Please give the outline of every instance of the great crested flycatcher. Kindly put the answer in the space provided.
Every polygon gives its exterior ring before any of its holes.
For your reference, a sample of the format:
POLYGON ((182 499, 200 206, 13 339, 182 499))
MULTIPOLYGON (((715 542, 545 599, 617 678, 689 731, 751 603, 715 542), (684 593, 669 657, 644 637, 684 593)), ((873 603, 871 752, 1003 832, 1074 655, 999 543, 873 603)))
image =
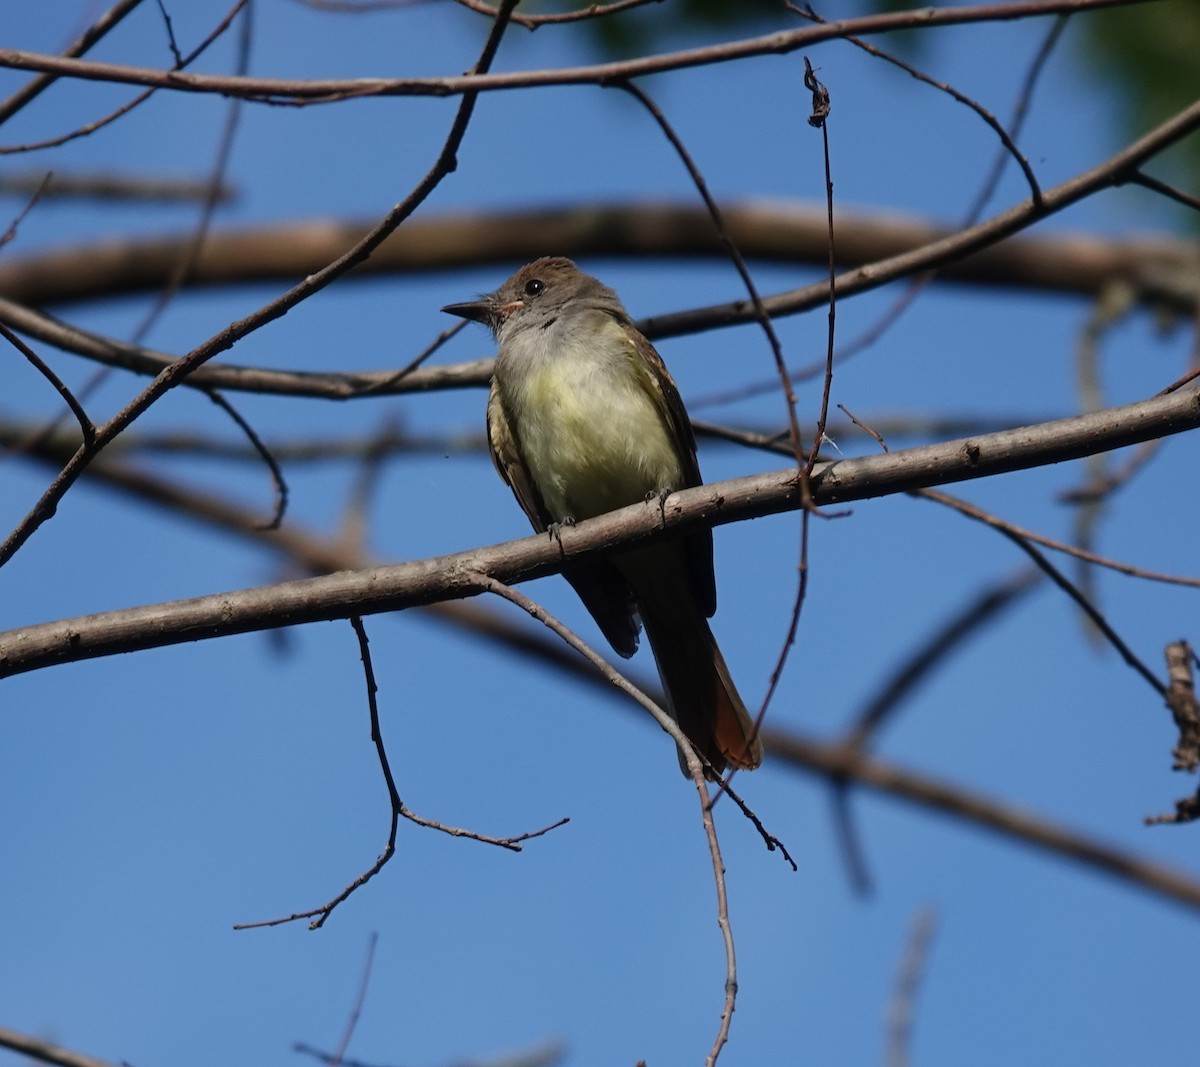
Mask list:
MULTIPOLYGON (((562 257, 546 257, 524 266, 493 293, 442 310, 489 326, 499 345, 487 411, 488 432, 493 461, 537 531, 586 519, 653 497, 701 484, 693 431, 678 391, 660 356, 634 325, 615 292, 562 257)), ((729 765, 752 770, 762 762, 762 746, 707 623, 716 607, 711 530, 616 553, 603 559, 565 568, 563 572, 615 650, 627 658, 636 650, 640 615, 676 722, 717 775, 729 765)))

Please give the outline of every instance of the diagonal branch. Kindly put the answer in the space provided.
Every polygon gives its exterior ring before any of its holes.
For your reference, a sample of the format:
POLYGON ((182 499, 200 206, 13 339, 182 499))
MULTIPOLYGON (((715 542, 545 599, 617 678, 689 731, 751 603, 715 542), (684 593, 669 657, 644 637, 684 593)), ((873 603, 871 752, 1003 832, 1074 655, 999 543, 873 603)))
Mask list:
MULTIPOLYGON (((250 315, 232 323, 179 360, 166 367, 145 390, 96 431, 93 441, 82 446, 0 547, 0 567, 10 560, 37 528, 54 514, 60 501, 97 454, 169 390, 183 381, 197 368, 221 352, 226 351, 245 336, 286 314, 289 310, 321 290, 371 255, 375 248, 405 220, 457 165, 457 155, 477 100, 477 92, 464 94, 449 133, 435 162, 405 200, 393 207, 379 224, 358 243, 320 271, 308 277, 250 315)), ((519 0, 505 0, 474 69, 486 70, 491 64, 507 23, 507 16, 519 0)))
POLYGON ((768 727, 762 733, 770 761, 787 763, 795 769, 835 779, 850 780, 857 785, 912 802, 917 805, 960 818, 1008 837, 1142 886, 1194 910, 1200 910, 1200 884, 1194 876, 1123 851, 1046 820, 1017 807, 928 778, 862 754, 842 744, 829 744, 768 727))
MULTIPOLYGON (((825 777, 845 795, 846 788, 859 782, 860 771, 866 786, 948 813, 951 817, 997 830, 1014 842, 1030 845, 1106 872, 1132 885, 1200 909, 1200 883, 1187 875, 1138 858, 1070 830, 1050 825, 1029 813, 1014 821, 1007 805, 878 761, 850 763, 845 742, 823 743, 774 728, 763 738, 774 759, 783 758, 799 770, 825 777)), ((265 535, 253 514, 208 494, 180 491, 105 458, 92 469, 116 487, 171 510, 175 510, 270 547, 309 569, 324 571, 367 565, 361 553, 291 526, 265 535)), ((458 631, 492 642, 579 682, 612 691, 611 683, 562 646, 527 630, 515 628, 484 610, 460 603, 432 604, 425 618, 452 623, 458 631)))
MULTIPOLYGON (((263 629, 395 610, 474 595, 479 589, 468 575, 483 574, 509 585, 560 571, 562 566, 621 546, 794 509, 799 503, 798 470, 788 469, 719 482, 672 494, 662 506, 656 501, 631 506, 561 531, 557 541, 540 535, 452 555, 168 603, 150 605, 32 626, 0 634, 0 677, 67 662, 263 629)), ((818 465, 812 480, 813 501, 818 505, 847 502, 1059 462, 1200 427, 1200 388, 1193 388, 1105 411, 961 440, 818 465)))

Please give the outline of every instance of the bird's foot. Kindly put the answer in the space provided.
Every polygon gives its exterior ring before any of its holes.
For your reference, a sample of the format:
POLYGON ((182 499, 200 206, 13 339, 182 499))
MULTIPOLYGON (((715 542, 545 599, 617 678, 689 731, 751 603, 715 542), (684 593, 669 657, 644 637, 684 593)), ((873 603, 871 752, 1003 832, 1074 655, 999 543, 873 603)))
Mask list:
POLYGON ((571 527, 575 525, 576 521, 573 517, 567 516, 560 522, 553 522, 548 525, 547 529, 547 533, 550 538, 558 542, 559 547, 561 552, 562 548, 561 531, 563 527, 571 527))
POLYGON ((649 502, 657 499, 661 523, 664 528, 666 524, 665 509, 665 504, 668 498, 672 493, 674 489, 667 487, 649 491, 645 495, 645 501, 649 502))

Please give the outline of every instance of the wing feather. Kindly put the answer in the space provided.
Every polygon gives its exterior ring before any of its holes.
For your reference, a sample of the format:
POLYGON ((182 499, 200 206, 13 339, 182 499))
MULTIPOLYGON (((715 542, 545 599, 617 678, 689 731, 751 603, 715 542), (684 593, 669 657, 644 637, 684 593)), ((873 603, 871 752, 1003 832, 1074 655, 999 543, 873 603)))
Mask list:
MULTIPOLYGON (((678 446, 685 482, 680 488, 690 488, 703 484, 698 462, 694 431, 679 391, 664 362, 652 345, 627 319, 623 324, 636 356, 637 366, 644 371, 646 388, 658 405, 662 416, 678 446)), ((713 560, 713 541, 711 528, 687 536, 684 541, 688 570, 698 605, 707 617, 712 617, 716 609, 716 593, 713 560)))

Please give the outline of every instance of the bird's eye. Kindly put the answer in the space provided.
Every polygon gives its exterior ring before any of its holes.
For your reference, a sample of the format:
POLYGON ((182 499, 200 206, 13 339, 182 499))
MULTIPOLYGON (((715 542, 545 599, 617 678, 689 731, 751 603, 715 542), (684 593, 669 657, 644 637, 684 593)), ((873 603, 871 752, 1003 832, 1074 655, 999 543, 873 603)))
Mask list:
POLYGON ((539 295, 544 290, 545 286, 543 281, 539 279, 531 279, 525 284, 524 289, 525 294, 531 297, 539 295))

